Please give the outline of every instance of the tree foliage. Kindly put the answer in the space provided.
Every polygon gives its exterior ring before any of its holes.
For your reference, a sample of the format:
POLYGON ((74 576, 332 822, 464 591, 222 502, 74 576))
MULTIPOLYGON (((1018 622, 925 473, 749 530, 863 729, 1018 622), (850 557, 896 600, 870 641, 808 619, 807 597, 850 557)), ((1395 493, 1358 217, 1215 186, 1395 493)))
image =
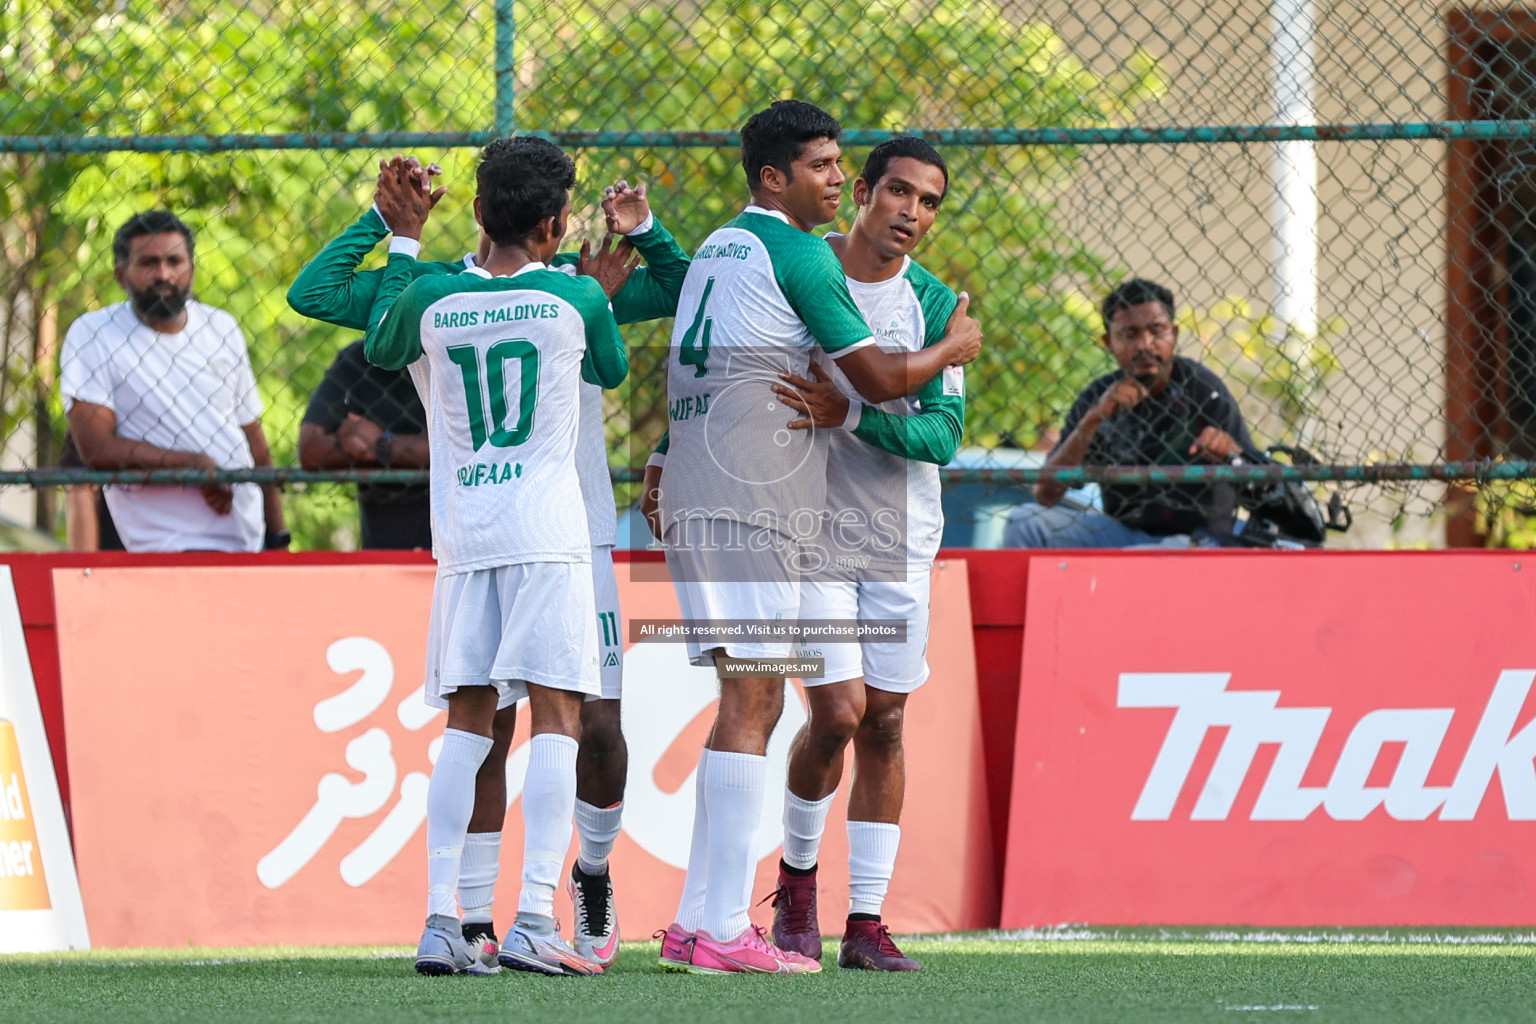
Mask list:
MULTIPOLYGON (((366 207, 378 152, 208 152, 197 136, 213 133, 482 130, 492 125, 495 82, 493 8, 487 0, 432 5, 421 0, 309 0, 303 5, 215 0, 125 0, 110 7, 71 0, 13 0, 0 15, 0 135, 186 135, 184 152, 0 156, 0 431, 10 439, 29 421, 39 446, 31 464, 53 464, 63 426, 56 385, 58 343, 77 315, 123 298, 111 276, 110 235, 131 213, 169 207, 198 230, 196 293, 233 313, 247 336, 267 410, 264 420, 277 461, 292 463, 303 406, 347 333, 293 315, 282 296, 300 266, 366 207)), ((991 0, 880 0, 864 5, 795 5, 767 0, 704 0, 688 5, 551 0, 516 5, 517 118, 520 129, 730 129, 775 97, 799 96, 828 108, 849 128, 912 129, 1116 125, 1163 90, 1156 68, 1138 53, 1104 74, 1084 66, 1050 26, 1026 22, 991 0)), ((1068 147, 950 148, 951 194, 919 259, 954 287, 971 291, 989 343, 968 389, 971 443, 1031 442, 1097 370, 1094 302, 1121 270, 1053 220, 1053 198, 1074 172, 1080 153, 1068 147)), ((735 150, 603 148, 579 152, 577 235, 597 230, 596 190, 617 177, 650 181, 655 207, 687 248, 740 209, 746 193, 735 150)), ((637 466, 663 423, 662 325, 630 332, 636 369, 611 419, 617 462, 637 466)), ((421 153, 444 164, 450 192, 429 229, 428 256, 453 257, 473 246, 473 152, 421 153)), ((351 515, 340 501, 289 501, 301 544, 327 547, 351 515)))

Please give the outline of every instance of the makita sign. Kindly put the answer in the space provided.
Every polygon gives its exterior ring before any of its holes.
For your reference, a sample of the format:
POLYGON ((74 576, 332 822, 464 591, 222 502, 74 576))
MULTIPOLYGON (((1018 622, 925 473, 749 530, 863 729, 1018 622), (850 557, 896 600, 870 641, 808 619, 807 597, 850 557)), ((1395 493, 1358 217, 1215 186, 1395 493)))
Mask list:
POLYGON ((1536 563, 1528 553, 1132 553, 1106 555, 1059 553, 1030 558, 1001 924, 1009 928, 1077 922, 1099 925, 1446 926, 1536 927, 1536 563))
POLYGON ((1189 818, 1193 820, 1227 820, 1261 744, 1278 744, 1277 753, 1248 819, 1256 821, 1300 821, 1318 810, 1337 821, 1360 821, 1381 806, 1393 820, 1422 821, 1437 813, 1440 821, 1473 820, 1496 773, 1502 785, 1504 809, 1509 820, 1536 820, 1536 722, 1516 730, 1517 719, 1536 678, 1536 670, 1506 670, 1499 676, 1451 786, 1426 785, 1456 710, 1452 708, 1390 708, 1372 711, 1355 721, 1326 787, 1301 786, 1333 711, 1328 707, 1281 707, 1281 690, 1229 690, 1230 673, 1126 673, 1119 676, 1118 705, 1123 708, 1176 708, 1176 712, 1130 817, 1135 820, 1169 820, 1208 730, 1224 726, 1228 731, 1189 818), (1403 744, 1398 764, 1387 786, 1366 785, 1386 745, 1403 744))

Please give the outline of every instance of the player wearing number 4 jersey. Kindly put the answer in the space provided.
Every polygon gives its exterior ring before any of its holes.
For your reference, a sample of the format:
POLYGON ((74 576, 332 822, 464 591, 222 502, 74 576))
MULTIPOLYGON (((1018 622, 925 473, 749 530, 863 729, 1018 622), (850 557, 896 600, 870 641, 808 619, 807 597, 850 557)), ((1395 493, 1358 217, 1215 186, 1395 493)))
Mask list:
MULTIPOLYGON (((592 573, 598 612, 602 698, 584 703, 577 769, 576 827, 580 849, 569 887, 575 907, 574 948, 605 966, 616 958, 619 935, 607 859, 620 830, 628 755, 620 726, 623 650, 619 635, 619 603, 611 553, 616 539, 615 504, 602 416, 601 387, 582 382, 577 464, 592 546, 592 573)), ((558 271, 596 275, 612 299, 615 318, 620 325, 673 316, 689 259, 649 209, 644 183, 633 189, 622 180, 607 189, 601 206, 610 232, 628 239, 615 249, 560 253, 550 263, 558 271), (624 260, 631 245, 647 264, 637 270, 624 260)), ((337 325, 364 330, 384 270, 355 270, 376 244, 397 227, 391 249, 413 257, 418 247, 409 221, 412 195, 388 195, 327 246, 301 272, 288 292, 289 303, 299 312, 337 325)), ((498 710, 493 727, 493 746, 476 778, 476 803, 465 847, 459 892, 465 938, 481 956, 475 973, 497 972, 498 941, 492 915, 507 797, 505 766, 516 722, 516 705, 498 710)), ((453 261, 415 261, 410 265, 414 276, 454 275, 485 262, 491 243, 482 228, 479 251, 453 261)), ((490 157, 512 143, 500 139, 486 148, 490 157)), ((419 175, 425 191, 430 189, 430 167, 419 175)))
MULTIPOLYGON (((475 213, 491 242, 486 262, 457 275, 415 279, 410 255, 393 254, 379 287, 364 350, 369 360, 387 369, 408 367, 429 415, 434 551, 438 564, 428 639, 426 700, 449 711, 447 725, 431 778, 427 799, 428 915, 415 966, 423 973, 456 973, 477 963, 461 932, 456 899, 462 855, 475 801, 475 777, 491 746, 496 710, 528 697, 532 720, 529 763, 522 798, 525 835, 519 914, 499 952, 502 965, 537 973, 591 975, 603 968, 565 945, 553 920, 553 897, 571 834, 582 701, 600 693, 596 612, 590 566, 590 542, 575 459, 581 379, 610 388, 623 381, 628 364, 606 296, 598 283, 549 270, 569 217, 574 165, 560 149, 540 139, 520 138, 486 155, 479 168, 475 213)), ((389 189, 413 189, 419 179, 397 164, 389 189)))
MULTIPOLYGON (((794 620, 800 615, 800 577, 826 502, 827 432, 786 430, 786 410, 772 392, 782 373, 804 376, 816 344, 831 356, 865 400, 883 402, 916 391, 950 365, 976 357, 980 332, 964 318, 955 333, 920 351, 885 352, 875 344, 830 247, 808 231, 835 218, 843 184, 838 123, 819 108, 797 101, 781 101, 752 117, 742 129, 742 154, 753 203, 737 218, 711 235, 695 254, 681 296, 668 367, 669 431, 658 523, 685 620, 794 620)), ((698 799, 688 871, 677 920, 663 937, 662 966, 701 973, 802 973, 820 970, 816 959, 775 946, 747 916, 765 786, 767 741, 783 707, 784 677, 722 677, 719 711, 696 775, 698 799)), ((689 643, 694 662, 721 665, 720 656, 758 659, 789 656, 789 641, 743 641, 723 631, 689 643)))
MULTIPOLYGON (((784 402, 806 414, 790 428, 835 423, 828 456, 829 522, 852 527, 827 531, 834 569, 802 590, 803 619, 900 620, 907 624, 904 643, 809 644, 796 649, 796 658, 825 657, 824 677, 805 680, 810 716, 791 749, 784 809, 785 840, 775 901, 774 939, 779 946, 819 958, 823 949, 815 910, 818 845, 850 740, 854 747, 854 776, 847 821, 851 907, 837 961, 842 967, 894 971, 916 971, 919 964, 900 953, 880 919, 899 843, 904 777, 902 726, 906 697, 926 680, 930 570, 943 529, 938 466, 951 460, 964 434, 963 381, 959 367, 948 369, 916 395, 875 406, 864 403, 834 363, 829 372, 813 362, 814 381, 791 376, 776 391, 784 402), (885 532, 871 526, 880 522, 900 525, 885 532)), ((909 257, 932 225, 948 188, 947 169, 941 155, 920 139, 899 136, 874 148, 853 188, 858 215, 849 234, 828 236, 847 276, 854 299, 886 349, 912 352, 938 343, 958 305, 955 294, 909 257)))

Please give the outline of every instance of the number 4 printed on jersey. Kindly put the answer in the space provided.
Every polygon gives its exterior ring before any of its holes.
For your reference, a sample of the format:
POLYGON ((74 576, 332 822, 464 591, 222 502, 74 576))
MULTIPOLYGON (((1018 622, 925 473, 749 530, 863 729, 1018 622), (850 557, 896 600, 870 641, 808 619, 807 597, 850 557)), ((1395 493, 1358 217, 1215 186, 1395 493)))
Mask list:
POLYGON ((446 351, 449 357, 461 370, 473 444, 476 452, 489 441, 495 447, 515 447, 527 441, 532 432, 538 391, 539 353, 537 348, 525 339, 499 341, 486 351, 485 376, 489 398, 491 426, 489 432, 481 386, 481 369, 478 350, 474 345, 449 346, 446 351), (521 384, 515 425, 509 430, 506 425, 509 413, 505 388, 505 363, 514 359, 519 360, 521 384))
POLYGON ((706 316, 706 308, 715 279, 711 277, 707 281, 697 310, 691 323, 680 342, 679 362, 682 366, 695 366, 695 377, 703 377, 708 373, 707 362, 713 318, 706 316))

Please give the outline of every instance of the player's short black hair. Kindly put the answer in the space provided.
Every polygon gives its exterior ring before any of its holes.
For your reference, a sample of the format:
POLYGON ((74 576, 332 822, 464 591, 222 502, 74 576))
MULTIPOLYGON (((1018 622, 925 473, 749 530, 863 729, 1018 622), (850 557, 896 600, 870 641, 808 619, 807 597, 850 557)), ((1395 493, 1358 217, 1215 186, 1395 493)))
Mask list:
POLYGON ((120 266, 127 262, 131 248, 131 242, 136 238, 152 235, 176 232, 184 236, 190 259, 194 249, 194 235, 190 228, 172 213, 162 210, 140 212, 132 217, 119 228, 114 237, 112 247, 114 266, 120 266))
POLYGON ((1111 321, 1115 312, 1154 302, 1161 304, 1171 318, 1175 315, 1173 293, 1166 287, 1144 279, 1134 278, 1121 283, 1102 302, 1101 313, 1106 333, 1110 328, 1111 321))
POLYGON ((742 163, 748 179, 749 188, 755 190, 761 186, 761 171, 769 165, 779 170, 792 180, 792 163, 800 157, 804 143, 823 138, 838 141, 842 130, 836 119, 815 105, 800 100, 780 100, 751 116, 741 130, 742 163))
POLYGON ((872 188, 885 176, 890 161, 898 158, 907 157, 937 167, 943 176, 947 193, 948 177, 947 166, 943 158, 934 147, 924 140, 913 136, 896 136, 877 145, 868 156, 859 176, 872 188))
POLYGON ((535 137, 519 136, 494 140, 484 149, 477 171, 477 184, 481 205, 482 224, 487 234, 496 245, 513 245, 523 242, 544 218, 560 216, 576 180, 575 166, 569 156, 553 143, 535 137))

